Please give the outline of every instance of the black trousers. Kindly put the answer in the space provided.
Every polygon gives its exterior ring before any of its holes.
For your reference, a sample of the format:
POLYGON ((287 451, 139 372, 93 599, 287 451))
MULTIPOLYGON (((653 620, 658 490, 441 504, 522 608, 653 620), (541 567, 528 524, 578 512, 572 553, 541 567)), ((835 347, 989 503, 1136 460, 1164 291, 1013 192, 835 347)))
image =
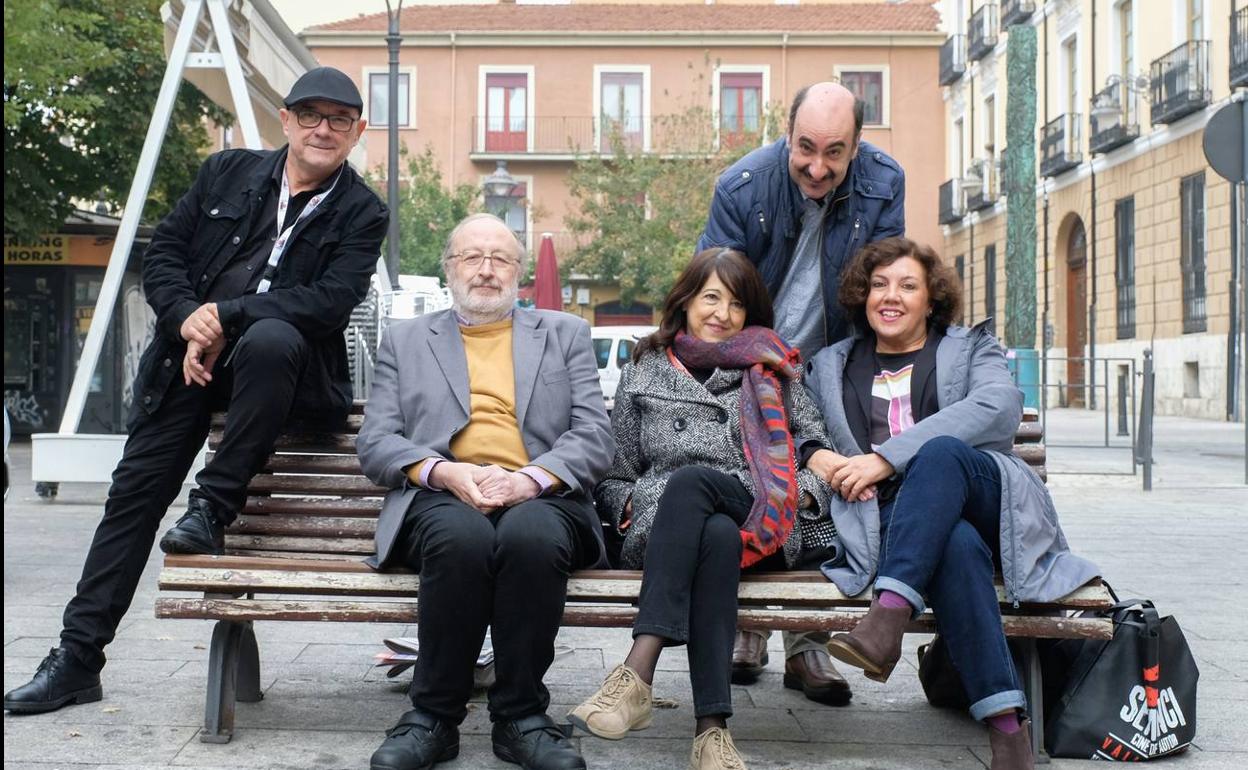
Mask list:
POLYGON ((406 566, 420 573, 417 632, 420 650, 409 695, 414 707, 438 719, 458 724, 464 720, 473 682, 473 669, 488 626, 492 627, 496 680, 488 694, 491 720, 508 721, 546 712, 551 697, 542 680, 554 658, 554 644, 564 608, 569 573, 589 565, 597 559, 598 545, 584 512, 587 501, 559 497, 537 498, 487 516, 461 502, 450 493, 425 491, 415 496, 386 566, 406 566))
POLYGON ((740 525, 745 522, 754 500, 737 478, 699 465, 681 468, 670 477, 658 505, 646 547, 638 615, 633 628, 634 637, 642 634, 659 635, 673 644, 686 644, 696 717, 732 714, 730 683, 732 652, 736 627, 741 553, 740 525))
MULTIPOLYGON (((306 363, 311 345, 296 328, 285 322, 266 318, 251 325, 234 344, 232 360, 224 366, 225 355, 217 363, 210 386, 185 385, 180 370, 157 410, 133 426, 112 479, 103 516, 94 535, 75 594, 64 611, 61 643, 86 665, 99 671, 105 665, 104 647, 113 640, 117 627, 128 609, 152 547, 159 524, 175 498, 208 433, 212 410, 229 406, 222 440, 213 458, 196 477, 198 488, 191 493, 208 499, 231 521, 245 503, 247 483, 264 464, 290 412, 300 375, 306 363)), ((170 359, 170 366, 181 368, 182 359, 170 359)))

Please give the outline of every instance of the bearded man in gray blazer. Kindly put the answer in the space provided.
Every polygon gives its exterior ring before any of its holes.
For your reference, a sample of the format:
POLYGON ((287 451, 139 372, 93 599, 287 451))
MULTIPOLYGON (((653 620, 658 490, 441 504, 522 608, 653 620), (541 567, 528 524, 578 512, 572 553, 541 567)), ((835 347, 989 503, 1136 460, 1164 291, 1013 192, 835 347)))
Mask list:
POLYGON ((586 767, 580 753, 548 716, 549 694, 542 680, 551 663, 571 570, 606 565, 601 528, 592 504, 592 490, 610 468, 615 446, 599 383, 588 323, 563 312, 514 308, 526 254, 511 230, 495 216, 479 213, 465 219, 452 232, 442 258, 454 307, 391 326, 383 339, 357 448, 364 474, 389 490, 377 525, 375 567, 410 567, 421 576, 418 612, 419 657, 410 693, 412 704, 371 759, 374 770, 425 769, 459 754, 458 726, 466 716, 476 658, 488 625, 493 627, 497 682, 488 692, 494 754, 530 770, 580 770, 586 767))

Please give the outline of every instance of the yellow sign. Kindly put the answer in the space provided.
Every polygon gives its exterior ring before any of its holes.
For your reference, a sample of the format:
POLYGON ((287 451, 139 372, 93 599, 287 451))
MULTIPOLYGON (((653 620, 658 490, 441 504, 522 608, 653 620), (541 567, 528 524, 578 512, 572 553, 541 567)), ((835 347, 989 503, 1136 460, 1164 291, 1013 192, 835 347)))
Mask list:
POLYGON ((106 266, 112 251, 113 236, 105 236, 53 234, 42 236, 34 243, 23 243, 12 237, 5 237, 4 265, 55 266, 73 265, 78 266, 106 266))

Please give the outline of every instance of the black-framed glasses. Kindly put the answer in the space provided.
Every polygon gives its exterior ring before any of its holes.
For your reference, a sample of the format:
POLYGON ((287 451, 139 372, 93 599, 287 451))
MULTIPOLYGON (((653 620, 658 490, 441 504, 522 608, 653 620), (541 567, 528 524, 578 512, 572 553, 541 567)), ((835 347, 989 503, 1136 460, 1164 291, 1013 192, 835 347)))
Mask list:
POLYGON ((298 125, 307 129, 316 129, 323 120, 328 121, 330 128, 337 132, 344 133, 350 131, 358 118, 342 115, 327 115, 311 109, 303 108, 295 108, 294 112, 298 125))
POLYGON ((475 269, 481 267, 485 260, 489 259, 495 267, 503 266, 513 269, 519 265, 519 260, 501 252, 493 252, 488 254, 475 250, 466 250, 452 255, 452 257, 459 260, 462 264, 475 269))

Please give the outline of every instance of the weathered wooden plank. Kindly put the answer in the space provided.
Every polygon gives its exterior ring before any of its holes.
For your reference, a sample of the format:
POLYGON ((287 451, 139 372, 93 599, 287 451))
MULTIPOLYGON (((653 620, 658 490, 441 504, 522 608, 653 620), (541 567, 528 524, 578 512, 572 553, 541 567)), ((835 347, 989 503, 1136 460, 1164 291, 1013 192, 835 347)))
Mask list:
MULTIPOLYGON (((236 621, 249 620, 269 620, 408 623, 416 620, 416 602, 406 601, 347 602, 341 601, 161 598, 156 601, 156 616, 160 618, 204 618, 236 621)), ((840 612, 743 608, 738 613, 738 627, 760 629, 842 631, 852 629, 863 616, 862 612, 840 612)), ((1003 629, 1008 637, 1108 639, 1114 634, 1112 620, 1096 618, 1060 618, 1003 616, 1003 629)), ((629 606, 582 606, 571 604, 565 608, 562 626, 628 628, 634 623, 637 609, 629 606)), ((930 633, 935 630, 935 621, 929 613, 910 623, 908 631, 930 633)))
POLYGON ((372 554, 375 550, 374 538, 324 538, 257 535, 236 535, 226 534, 225 539, 225 550, 241 551, 252 550, 281 551, 296 551, 341 554, 372 554))
POLYGON ((248 488, 249 492, 261 494, 313 494, 355 496, 383 496, 388 490, 374 484, 363 476, 278 475, 261 473, 254 476, 248 488))
MULTIPOLYGON (((263 470, 272 473, 292 473, 363 476, 362 470, 357 456, 344 454, 275 453, 269 457, 263 470)), ((216 452, 207 452, 205 462, 211 462, 215 456, 216 452)))
POLYGON ((1043 440, 1044 431, 1042 424, 1037 421, 1021 423, 1016 433, 1014 440, 1015 444, 1037 443, 1043 440))
MULTIPOLYGON (((249 551, 242 554, 208 555, 166 555, 164 561, 164 568, 219 569, 247 569, 328 572, 342 572, 372 574, 377 573, 356 554, 336 554, 272 551, 249 551)), ((386 573, 411 574, 409 569, 388 569, 386 573)))
MULTIPOLYGON (((355 436, 350 434, 296 431, 281 434, 275 443, 275 451, 282 451, 335 454, 355 452, 355 436)), ((208 443, 210 449, 215 450, 219 445, 222 435, 221 429, 212 429, 209 434, 208 443)))
MULTIPOLYGON (((286 565, 269 563, 269 569, 230 566, 166 566, 159 578, 160 589, 181 591, 275 593, 353 596, 393 596, 416 595, 420 589, 417 575, 351 571, 326 571, 315 565, 310 569, 291 569, 286 565)), ((833 583, 820 578, 803 583, 774 581, 747 581, 740 584, 738 597, 742 604, 818 607, 866 606, 872 600, 869 592, 847 598, 833 583)), ((568 601, 611 603, 636 603, 641 587, 641 577, 630 579, 584 577, 582 573, 574 573, 567 583, 568 601)), ((1111 602, 1103 586, 1082 587, 1056 603, 1045 605, 1024 605, 1026 610, 1060 606, 1069 609, 1090 609, 1108 606, 1111 602)), ((998 600, 1003 605, 1011 605, 998 585, 998 600)))
MULTIPOLYGON (((348 415, 344 424, 335 430, 336 432, 349 433, 353 434, 357 433, 363 422, 364 417, 362 411, 348 415)), ((224 427, 226 417, 225 413, 213 413, 211 420, 211 427, 214 429, 220 429, 224 427)), ((297 421, 292 423, 290 427, 297 431, 301 426, 297 421)))
POLYGON ((336 517, 273 515, 240 515, 226 532, 233 534, 258 534, 293 536, 334 537, 375 537, 377 519, 353 517, 336 517))
POLYGON ((243 514, 274 514, 377 517, 383 504, 381 498, 347 498, 343 499, 327 497, 312 498, 306 497, 249 497, 243 509, 243 514))
POLYGON ((1042 443, 1033 443, 1029 444, 1015 444, 1012 451, 1014 455, 1019 457, 1031 466, 1043 466, 1046 461, 1046 445, 1042 443))

